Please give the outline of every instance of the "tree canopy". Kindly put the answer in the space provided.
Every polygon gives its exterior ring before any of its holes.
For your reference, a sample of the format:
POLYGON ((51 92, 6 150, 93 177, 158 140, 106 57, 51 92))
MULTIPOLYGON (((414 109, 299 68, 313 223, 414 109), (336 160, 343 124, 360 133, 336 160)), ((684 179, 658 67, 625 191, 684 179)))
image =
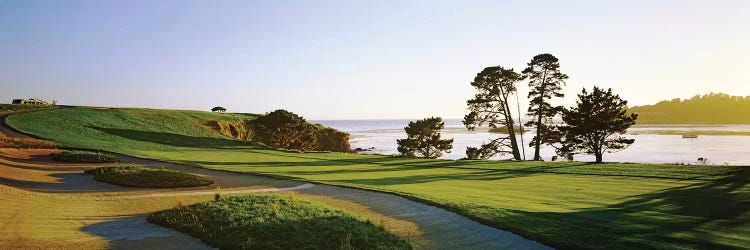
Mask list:
POLYGON ((467 101, 469 113, 464 118, 463 123, 469 130, 473 130, 478 126, 486 124, 491 128, 505 127, 508 132, 508 136, 502 136, 491 141, 479 147, 469 147, 466 152, 469 159, 486 159, 498 154, 512 153, 514 160, 521 160, 521 156, 515 134, 514 126, 514 122, 508 99, 513 94, 517 92, 516 83, 522 80, 523 76, 512 69, 507 69, 500 66, 493 66, 484 69, 478 73, 471 84, 476 90, 475 97, 467 101))
POLYGON ((442 156, 443 152, 449 152, 452 148, 453 139, 441 139, 441 135, 440 131, 444 128, 444 123, 440 117, 432 117, 416 121, 412 121, 404 129, 407 134, 407 138, 397 140, 398 150, 403 156, 412 157, 436 158, 442 156))
POLYGON ((636 123, 637 114, 627 114, 627 101, 623 100, 610 89, 604 90, 595 86, 590 94, 584 87, 575 106, 562 111, 562 118, 565 124, 560 127, 560 138, 562 146, 558 149, 558 154, 565 156, 582 153, 595 155, 597 163, 602 162, 604 152, 615 152, 626 148, 634 143, 634 139, 629 139, 622 136, 628 128, 636 123))
POLYGON ((210 110, 213 112, 224 112, 227 110, 224 107, 218 106, 213 108, 210 110))

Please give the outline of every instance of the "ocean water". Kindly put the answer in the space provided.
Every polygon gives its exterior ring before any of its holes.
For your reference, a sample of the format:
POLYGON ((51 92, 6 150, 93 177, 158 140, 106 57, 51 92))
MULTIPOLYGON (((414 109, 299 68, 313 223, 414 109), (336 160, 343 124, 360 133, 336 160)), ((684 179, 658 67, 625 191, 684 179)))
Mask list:
MULTIPOLYGON (((750 125, 688 125, 673 124, 669 125, 638 125, 631 128, 626 137, 635 139, 635 143, 628 148, 618 152, 605 154, 604 160, 614 162, 674 163, 695 164, 698 158, 708 158, 708 164, 721 165, 750 165, 750 136, 717 136, 701 135, 697 138, 691 139, 683 138, 679 135, 659 135, 648 133, 649 131, 664 130, 672 130, 689 131, 694 130, 735 131, 750 132, 750 125)), ((364 153, 398 154, 396 140, 407 137, 403 129, 410 120, 320 120, 311 122, 318 123, 350 133, 350 144, 354 148, 372 149, 364 153)), ((471 146, 478 146, 498 136, 499 134, 489 133, 486 128, 479 128, 475 131, 469 131, 462 125, 460 120, 449 119, 445 121, 445 128, 442 133, 443 138, 454 138, 453 150, 449 153, 444 154, 441 158, 450 159, 459 159, 465 157, 465 148, 471 146)), ((533 148, 527 146, 533 137, 533 133, 527 133, 523 135, 525 154, 527 159, 533 158, 533 148)), ((544 146, 541 151, 542 158, 549 161, 554 154, 554 149, 544 146)), ((594 157, 590 155, 576 155, 574 160, 587 161, 593 161, 594 157)), ((508 159, 510 155, 494 157, 500 159, 508 159)))

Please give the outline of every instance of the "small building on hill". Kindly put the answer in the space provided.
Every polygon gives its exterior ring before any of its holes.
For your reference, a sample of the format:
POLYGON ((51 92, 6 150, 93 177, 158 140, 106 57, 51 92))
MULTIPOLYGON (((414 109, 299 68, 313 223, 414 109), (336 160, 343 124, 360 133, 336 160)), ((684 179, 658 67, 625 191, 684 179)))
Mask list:
POLYGON ((45 101, 38 99, 34 98, 31 98, 27 99, 13 99, 12 104, 16 104, 37 105, 49 105, 49 103, 45 101))

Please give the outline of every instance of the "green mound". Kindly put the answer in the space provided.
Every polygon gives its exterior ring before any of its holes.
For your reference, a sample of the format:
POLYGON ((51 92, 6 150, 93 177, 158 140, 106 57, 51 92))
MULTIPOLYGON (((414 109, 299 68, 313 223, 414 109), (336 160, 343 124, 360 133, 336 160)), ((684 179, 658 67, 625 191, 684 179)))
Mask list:
POLYGON ((247 114, 231 114, 227 113, 219 114, 209 112, 174 110, 130 109, 112 109, 82 108, 68 108, 12 115, 7 118, 7 123, 23 132, 51 139, 64 145, 86 148, 100 149, 133 155, 137 155, 145 150, 171 150, 175 147, 188 148, 217 148, 235 146, 239 143, 202 124, 212 120, 225 121, 243 119, 254 119, 257 115, 247 114))
POLYGON ((60 152, 51 154, 52 159, 58 161, 64 162, 85 163, 110 163, 118 161, 116 157, 109 154, 101 153, 97 152, 79 151, 64 151, 60 152))
POLYGON ((272 195, 253 195, 241 197, 231 197, 153 213, 148 218, 149 222, 181 231, 198 238, 210 245, 222 249, 412 249, 406 241, 365 220, 340 210, 334 209, 324 205, 286 196, 272 195))
POLYGON ((158 169, 154 169, 137 166, 113 166, 109 167, 102 167, 84 171, 84 173, 93 175, 96 180, 116 185, 134 187, 155 187, 162 188, 207 186, 213 183, 212 181, 200 176, 191 174, 184 173, 177 171, 158 169))

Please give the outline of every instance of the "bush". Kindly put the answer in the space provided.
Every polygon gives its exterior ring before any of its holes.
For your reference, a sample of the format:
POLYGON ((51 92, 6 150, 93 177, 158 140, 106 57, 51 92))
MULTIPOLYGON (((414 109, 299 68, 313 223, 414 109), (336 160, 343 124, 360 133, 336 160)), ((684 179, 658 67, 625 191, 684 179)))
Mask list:
POLYGON ((305 119, 298 115, 284 110, 277 110, 257 118, 253 123, 254 136, 253 140, 275 148, 290 149, 295 149, 305 151, 311 151, 316 149, 317 140, 315 126, 305 121, 305 119))
POLYGON ((78 151, 64 151, 60 152, 51 154, 53 160, 64 162, 87 163, 110 163, 118 161, 115 156, 108 154, 96 152, 78 151))
POLYGON ((367 221, 340 210, 334 209, 322 204, 280 195, 253 195, 240 197, 224 197, 220 199, 153 213, 148 217, 148 221, 158 225, 175 229, 198 238, 210 245, 222 249, 340 249, 344 247, 351 249, 411 249, 410 245, 404 240, 367 221))
POLYGON ((277 110, 252 120, 244 119, 227 121, 217 120, 206 121, 204 124, 214 129, 223 135, 234 138, 241 141, 253 142, 274 148, 281 149, 301 151, 320 151, 343 152, 352 152, 349 142, 349 134, 332 128, 326 127, 320 124, 314 124, 308 123, 305 119, 298 115, 284 110, 277 110))
POLYGON ((350 134, 322 126, 309 123, 301 116, 285 110, 277 110, 260 117, 252 122, 252 140, 276 148, 306 151, 319 151, 352 152, 348 140, 350 134))
POLYGON ((211 185, 214 182, 201 176, 184 173, 178 171, 159 169, 154 169, 138 166, 111 166, 86 170, 84 173, 93 175, 96 180, 116 185, 134 187, 157 187, 161 188, 174 187, 191 187, 211 185))

